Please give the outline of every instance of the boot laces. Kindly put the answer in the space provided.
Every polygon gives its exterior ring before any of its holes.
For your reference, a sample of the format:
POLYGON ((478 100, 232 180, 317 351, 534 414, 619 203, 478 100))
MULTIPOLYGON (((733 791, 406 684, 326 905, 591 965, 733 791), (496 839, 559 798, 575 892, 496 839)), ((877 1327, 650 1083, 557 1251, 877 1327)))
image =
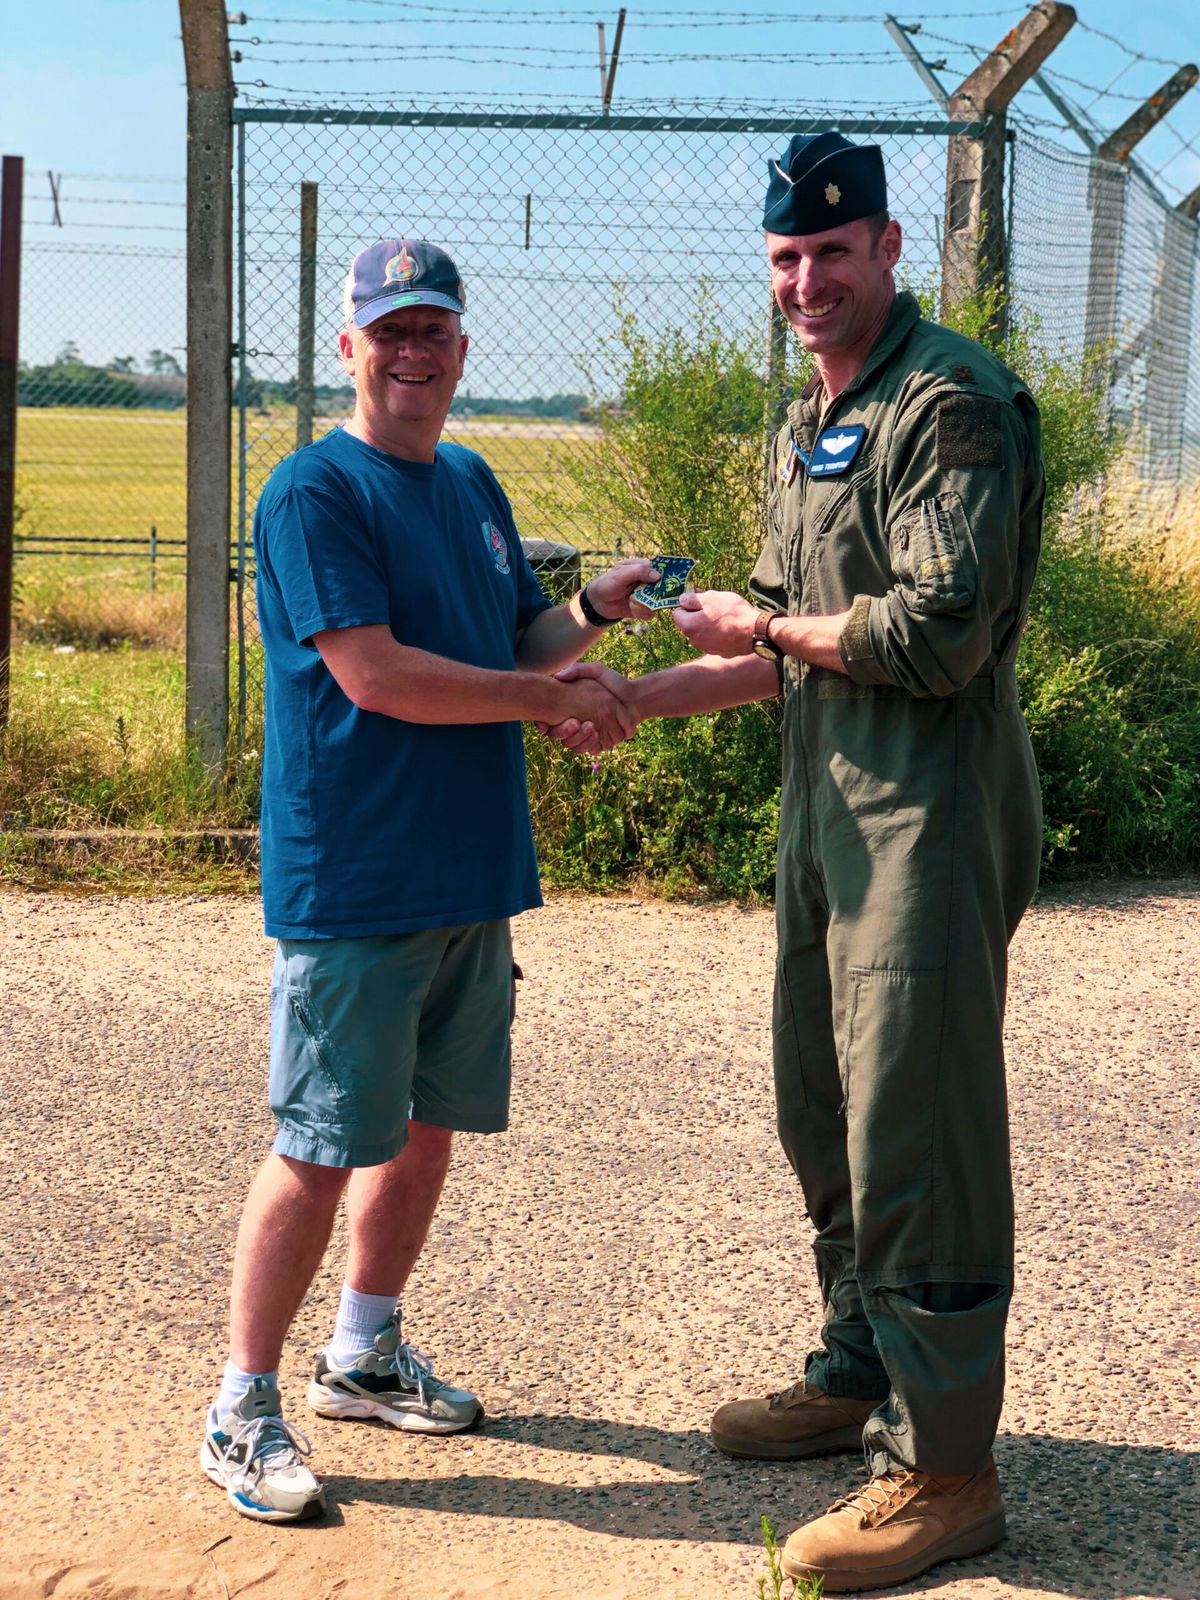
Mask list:
POLYGON ((876 1476, 860 1489, 836 1502, 831 1511, 846 1510, 858 1512, 865 1522, 882 1517, 900 1508, 909 1497, 908 1491, 919 1485, 919 1475, 911 1469, 896 1468, 888 1473, 876 1476))
POLYGON ((778 1392, 771 1397, 769 1404, 769 1409, 778 1409, 788 1406, 803 1397, 809 1390, 805 1379, 801 1378, 785 1389, 778 1392))

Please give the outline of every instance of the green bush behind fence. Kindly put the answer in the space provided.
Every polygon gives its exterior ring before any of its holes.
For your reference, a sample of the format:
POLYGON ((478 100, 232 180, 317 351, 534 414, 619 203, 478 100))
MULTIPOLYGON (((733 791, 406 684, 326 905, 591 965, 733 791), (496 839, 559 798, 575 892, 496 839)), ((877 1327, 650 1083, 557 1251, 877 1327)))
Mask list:
MULTIPOLYGON (((1123 444, 1106 406, 1107 351, 1069 362, 1041 343, 1034 319, 1016 314, 1004 339, 992 337, 994 305, 979 299, 957 313, 961 330, 982 339, 1029 382, 1041 405, 1048 486, 1045 548, 1018 675, 1044 787, 1046 863, 1053 873, 1079 869, 1166 872, 1200 862, 1200 640, 1195 593, 1149 574, 1102 538, 1097 516, 1081 508, 1081 495, 1101 479, 1123 444)), ((691 325, 652 339, 623 314, 593 391, 623 394, 622 409, 603 413, 598 448, 585 459, 564 453, 546 505, 585 513, 602 547, 694 555, 697 586, 743 591, 760 542, 763 394, 759 328, 731 338, 720 330, 707 289, 700 290, 691 325)), ((531 797, 545 877, 558 886, 604 888, 638 873, 660 881, 669 893, 700 887, 719 894, 766 897, 772 890, 779 801, 779 708, 770 702, 685 720, 644 723, 635 740, 595 762, 583 761, 532 735, 528 742, 531 797)), ((691 648, 662 617, 641 634, 614 630, 600 652, 609 665, 632 677, 688 658, 691 648)), ((806 376, 805 359, 793 346, 783 379, 792 393, 806 376)))

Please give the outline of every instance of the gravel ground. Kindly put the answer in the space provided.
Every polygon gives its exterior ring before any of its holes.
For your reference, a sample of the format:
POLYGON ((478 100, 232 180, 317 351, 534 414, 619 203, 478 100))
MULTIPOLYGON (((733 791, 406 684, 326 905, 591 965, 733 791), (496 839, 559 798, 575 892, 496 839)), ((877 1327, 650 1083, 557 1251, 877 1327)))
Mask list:
MULTIPOLYGON (((786 1532, 857 1481, 853 1456, 795 1466, 727 1462, 706 1445, 705 1420, 719 1400, 781 1386, 795 1377, 818 1312, 799 1197, 773 1137, 768 1068, 772 924, 768 913, 623 900, 561 899, 518 923, 517 950, 528 974, 517 1025, 514 1128, 507 1136, 462 1139, 444 1202, 405 1304, 410 1334, 446 1374, 476 1386, 490 1412, 482 1432, 434 1442, 310 1416, 302 1405, 307 1362, 330 1328, 341 1274, 323 1271, 294 1329, 282 1375, 295 1419, 310 1432, 334 1509, 319 1525, 270 1529, 239 1520, 194 1464, 201 1415, 217 1379, 232 1226, 247 1178, 270 1138, 264 1083, 269 952, 253 902, 214 898, 124 900, 0 894, 0 971, 4 995, 3 1327, 8 1379, 0 1440, 0 1594, 7 1600, 216 1600, 250 1593, 258 1600, 575 1600, 754 1600, 761 1513, 786 1532)), ((913 1587, 952 1597, 1200 1598, 1200 1337, 1197 1333, 1197 1075, 1200 884, 1108 885, 1049 896, 1025 922, 1014 947, 1010 1042, 1021 1249, 1008 1398, 997 1455, 1010 1511, 1010 1539, 987 1557, 946 1567, 913 1587)))

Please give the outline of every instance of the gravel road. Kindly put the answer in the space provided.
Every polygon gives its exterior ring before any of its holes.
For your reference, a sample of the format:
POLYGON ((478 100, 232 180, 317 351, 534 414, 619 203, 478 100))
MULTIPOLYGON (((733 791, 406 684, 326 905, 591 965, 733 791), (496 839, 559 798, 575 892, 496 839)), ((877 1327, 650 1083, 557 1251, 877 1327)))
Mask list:
MULTIPOLYGON (((433 1441, 312 1417, 302 1405, 307 1363, 330 1329, 340 1279, 336 1254, 313 1288, 284 1357, 283 1387, 329 1487, 333 1510, 319 1525, 268 1529, 237 1518, 195 1467, 200 1420, 218 1375, 231 1230, 246 1181, 271 1135, 264 1090, 269 949, 251 899, 118 899, 0 894, 0 982, 3 992, 3 1332, 7 1371, 0 1437, 0 1595, 5 1600, 233 1600, 577 1600, 754 1600, 762 1513, 787 1532, 857 1481, 853 1456, 794 1466, 730 1462, 712 1452, 703 1430, 715 1403, 790 1382, 818 1318, 805 1219, 773 1134, 768 1069, 771 916, 730 907, 562 898, 517 924, 523 967, 513 1131, 461 1140, 444 1203, 405 1304, 410 1335, 445 1374, 479 1389, 490 1415, 481 1433, 433 1441)), ((989 1556, 943 1568, 912 1588, 957 1598, 1197 1600, 1200 1595, 1200 1337, 1197 1326, 1200 883, 1103 885, 1052 894, 1026 919, 1015 944, 1009 1034, 1021 1253, 1007 1403, 997 1453, 1010 1513, 1010 1539, 989 1556)))

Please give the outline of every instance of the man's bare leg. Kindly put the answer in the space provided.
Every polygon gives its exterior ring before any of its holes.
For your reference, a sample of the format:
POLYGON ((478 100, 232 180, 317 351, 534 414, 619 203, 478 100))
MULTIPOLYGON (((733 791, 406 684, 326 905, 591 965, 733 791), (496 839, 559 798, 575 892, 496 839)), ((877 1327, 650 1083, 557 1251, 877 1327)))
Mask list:
POLYGON ((270 1153, 252 1181, 243 1211, 235 1253, 231 1293, 230 1358, 246 1373, 268 1373, 278 1369, 285 1336, 320 1264, 330 1237, 337 1206, 350 1174, 347 1169, 320 1166, 270 1153))
POLYGON ((394 1159, 380 1166, 356 1169, 351 1178, 347 1195, 349 1239, 345 1282, 361 1294, 399 1296, 424 1245, 441 1194, 451 1157, 452 1131, 410 1120, 406 1145, 394 1159))

